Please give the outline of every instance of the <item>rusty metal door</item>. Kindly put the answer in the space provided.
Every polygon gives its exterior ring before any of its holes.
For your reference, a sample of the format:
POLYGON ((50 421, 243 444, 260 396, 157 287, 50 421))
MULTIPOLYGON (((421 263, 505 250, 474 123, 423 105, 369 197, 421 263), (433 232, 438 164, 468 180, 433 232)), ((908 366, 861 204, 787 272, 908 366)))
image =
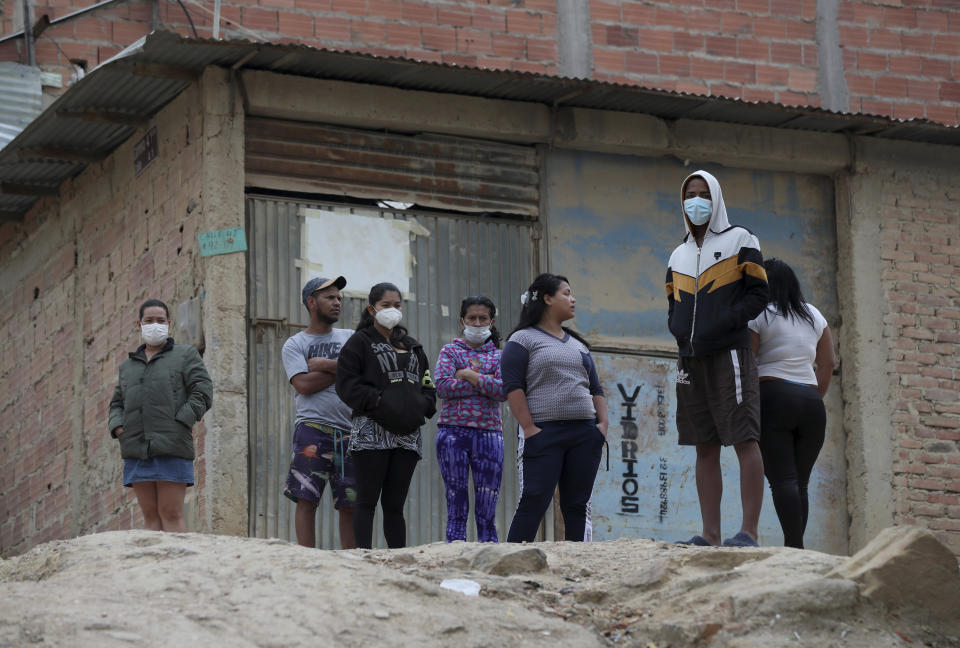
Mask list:
MULTIPOLYGON (((299 299, 304 278, 300 265, 305 217, 314 208, 349 218, 357 215, 416 222, 420 235, 410 237, 411 275, 404 316, 409 332, 423 344, 433 366, 442 345, 458 336, 458 311, 461 298, 478 293, 490 296, 498 306, 498 324, 508 331, 519 315, 519 295, 532 279, 538 264, 534 222, 517 218, 454 215, 316 203, 249 195, 246 205, 250 258, 248 284, 251 333, 249 337, 250 484, 249 501, 250 536, 295 540, 294 505, 281 494, 288 467, 295 409, 292 389, 282 368, 281 349, 286 339, 307 326, 307 314, 299 299)), ((434 450, 435 420, 423 428, 423 457, 414 476, 405 511, 410 545, 444 540, 446 504, 434 450)), ((496 525, 504 536, 518 498, 514 459, 516 451, 515 424, 504 406, 505 467, 496 525)), ((325 491, 318 515, 318 545, 324 548, 339 548, 339 533, 329 494, 325 491)), ((353 329, 365 304, 365 298, 347 297, 337 327, 353 329)), ((378 512, 373 539, 383 545, 378 512)), ((475 528, 468 524, 468 539, 475 539, 475 528)))

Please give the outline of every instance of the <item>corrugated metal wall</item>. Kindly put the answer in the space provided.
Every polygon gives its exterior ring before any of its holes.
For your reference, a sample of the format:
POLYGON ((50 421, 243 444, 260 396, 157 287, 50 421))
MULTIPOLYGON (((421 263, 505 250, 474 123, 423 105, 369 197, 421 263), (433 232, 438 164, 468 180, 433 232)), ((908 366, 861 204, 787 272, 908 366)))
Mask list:
MULTIPOLYGON (((395 212, 359 207, 336 206, 269 198, 248 197, 247 206, 249 254, 250 356, 253 365, 249 374, 250 448, 250 536, 295 539, 294 505, 281 494, 289 463, 294 414, 293 390, 286 379, 281 362, 281 348, 287 338, 307 326, 307 315, 299 299, 303 280, 295 262, 300 254, 301 209, 306 207, 351 213, 374 213, 384 218, 416 219, 431 235, 412 237, 411 250, 415 262, 410 286, 416 301, 406 302, 405 321, 412 335, 422 342, 433 366, 441 346, 459 335, 458 311, 461 298, 478 293, 490 296, 498 306, 500 328, 508 333, 519 314, 519 295, 532 279, 537 265, 531 222, 499 218, 395 212)), ((446 516, 444 495, 434 451, 436 424, 432 420, 424 429, 424 457, 415 474, 407 502, 408 545, 444 540, 446 516)), ((515 423, 504 406, 505 452, 504 476, 497 516, 497 528, 504 537, 517 500, 515 423)), ((339 548, 339 533, 329 494, 325 493, 318 517, 318 544, 325 548, 339 548)), ((353 328, 366 301, 352 297, 346 301, 338 327, 353 328)), ((379 515, 376 521, 375 545, 383 546, 379 515)), ((476 539, 472 521, 468 528, 468 539, 476 539)), ((545 527, 552 530, 552 510, 545 527)))
POLYGON ((532 147, 429 134, 405 135, 275 119, 248 117, 245 130, 246 186, 259 188, 270 187, 282 190, 411 202, 421 206, 465 212, 493 212, 536 217, 539 211, 539 171, 537 151, 532 147))
POLYGON ((41 71, 38 67, 32 67, 11 62, 0 62, 0 149, 2 149, 39 115, 42 109, 42 94, 41 71))

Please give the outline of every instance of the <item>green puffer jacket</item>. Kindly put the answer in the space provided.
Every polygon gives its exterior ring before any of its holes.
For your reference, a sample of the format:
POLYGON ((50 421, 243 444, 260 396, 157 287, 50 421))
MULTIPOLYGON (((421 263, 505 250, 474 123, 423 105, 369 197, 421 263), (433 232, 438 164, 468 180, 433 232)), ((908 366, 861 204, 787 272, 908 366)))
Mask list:
POLYGON ((119 438, 122 458, 145 459, 156 456, 173 456, 188 459, 194 459, 192 427, 212 405, 212 381, 197 350, 192 346, 174 344, 173 338, 168 338, 166 346, 147 363, 143 345, 129 356, 119 367, 119 381, 110 404, 109 425, 111 436, 116 437, 115 430, 122 425, 123 430, 119 438))

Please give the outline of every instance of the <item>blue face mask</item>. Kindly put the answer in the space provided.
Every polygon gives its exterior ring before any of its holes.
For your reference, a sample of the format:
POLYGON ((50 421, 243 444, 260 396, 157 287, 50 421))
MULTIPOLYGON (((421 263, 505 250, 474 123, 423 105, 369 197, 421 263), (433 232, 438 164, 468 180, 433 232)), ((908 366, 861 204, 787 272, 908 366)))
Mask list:
POLYGON ((684 209, 692 224, 696 226, 703 225, 709 222, 712 214, 712 201, 699 197, 684 200, 684 209))

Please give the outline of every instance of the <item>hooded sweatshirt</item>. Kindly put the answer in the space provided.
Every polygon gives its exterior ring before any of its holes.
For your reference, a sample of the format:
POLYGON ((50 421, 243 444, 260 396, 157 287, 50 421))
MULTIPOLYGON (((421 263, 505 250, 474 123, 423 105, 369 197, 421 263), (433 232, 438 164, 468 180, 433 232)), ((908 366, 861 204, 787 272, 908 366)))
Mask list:
POLYGON ((680 356, 706 356, 738 348, 750 348, 748 322, 764 311, 768 298, 767 279, 757 238, 747 229, 729 224, 719 182, 710 173, 700 170, 687 177, 681 187, 681 212, 687 234, 670 256, 666 276, 666 291, 669 305, 668 327, 678 342, 680 356), (692 177, 699 177, 706 181, 711 194, 712 214, 700 248, 692 232, 692 225, 683 208, 683 190, 692 177))
POLYGON ((438 423, 444 425, 498 431, 502 430, 500 403, 506 399, 501 374, 501 351, 489 340, 474 349, 467 341, 458 338, 441 349, 436 366, 435 378, 437 394, 443 401, 438 423), (476 387, 466 380, 453 378, 458 369, 474 369, 480 376, 476 387))
POLYGON ((408 336, 409 353, 397 353, 393 346, 372 326, 358 330, 343 346, 338 359, 335 389, 340 399, 352 409, 353 417, 365 416, 373 420, 389 432, 401 436, 415 433, 435 412, 435 390, 429 369, 428 361, 421 345, 408 336))

